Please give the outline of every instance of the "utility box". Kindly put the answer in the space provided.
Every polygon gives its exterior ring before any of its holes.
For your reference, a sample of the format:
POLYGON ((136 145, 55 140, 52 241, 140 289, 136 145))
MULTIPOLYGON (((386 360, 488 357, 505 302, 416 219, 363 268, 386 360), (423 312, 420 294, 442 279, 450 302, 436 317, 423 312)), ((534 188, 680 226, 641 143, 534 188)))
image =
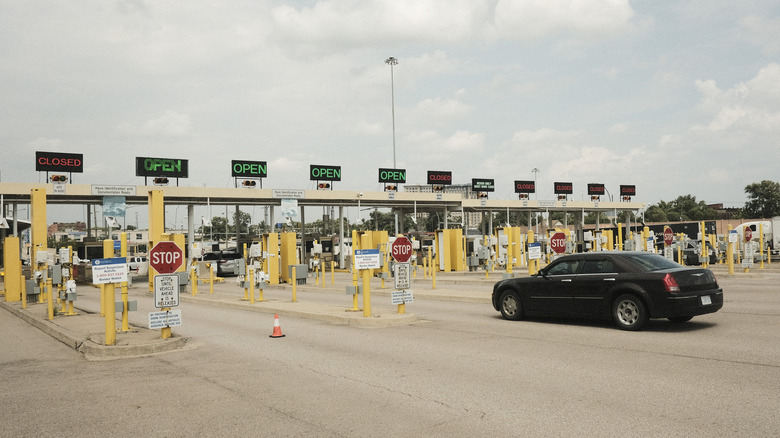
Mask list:
POLYGON ((308 269, 306 265, 300 264, 292 265, 288 266, 288 278, 292 280, 292 268, 295 267, 296 271, 296 276, 295 280, 297 284, 306 284, 308 276, 308 269))

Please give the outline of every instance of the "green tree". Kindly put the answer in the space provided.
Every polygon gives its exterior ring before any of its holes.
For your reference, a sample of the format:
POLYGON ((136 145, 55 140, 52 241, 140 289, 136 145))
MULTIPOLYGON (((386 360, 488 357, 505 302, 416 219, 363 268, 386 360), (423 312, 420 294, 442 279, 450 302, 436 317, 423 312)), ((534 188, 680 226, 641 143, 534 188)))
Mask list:
POLYGON ((670 221, 668 217, 667 212, 657 205, 652 205, 645 211, 645 222, 665 222, 670 221))
POLYGON ((745 191, 748 196, 748 200, 745 204, 744 211, 744 215, 749 218, 768 218, 780 215, 780 183, 768 180, 763 180, 762 182, 751 184, 745 187, 745 191))
MULTIPOLYGON (((718 213, 707 205, 704 201, 696 201, 696 196, 688 195, 679 196, 674 200, 669 202, 659 201, 657 207, 666 214, 666 219, 661 220, 678 221, 698 221, 718 218, 718 213)), ((654 210, 653 214, 657 217, 660 217, 660 212, 654 210)), ((647 217, 647 211, 645 215, 647 221, 651 221, 647 217)))

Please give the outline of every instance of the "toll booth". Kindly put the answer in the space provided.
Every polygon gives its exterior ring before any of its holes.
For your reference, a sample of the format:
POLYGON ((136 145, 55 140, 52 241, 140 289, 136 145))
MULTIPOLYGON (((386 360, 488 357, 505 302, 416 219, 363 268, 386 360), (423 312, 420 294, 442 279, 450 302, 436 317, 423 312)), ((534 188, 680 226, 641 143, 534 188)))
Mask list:
POLYGON ((281 233, 279 251, 279 257, 280 259, 279 264, 282 281, 286 283, 290 283, 289 266, 297 265, 297 233, 284 232, 286 233, 281 233))
POLYGON ((443 230, 437 230, 435 234, 436 238, 436 255, 440 271, 448 272, 455 271, 466 271, 465 264, 463 234, 462 229, 445 229, 443 230))

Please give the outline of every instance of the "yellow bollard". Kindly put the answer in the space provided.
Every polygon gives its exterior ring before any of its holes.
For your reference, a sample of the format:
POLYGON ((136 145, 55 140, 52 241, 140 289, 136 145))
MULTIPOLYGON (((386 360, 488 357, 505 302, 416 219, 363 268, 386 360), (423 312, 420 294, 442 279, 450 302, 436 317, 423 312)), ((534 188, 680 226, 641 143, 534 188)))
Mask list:
MULTIPOLYGON (((537 260, 530 260, 529 258, 528 268, 529 276, 535 275, 536 271, 536 264, 537 260)), ((535 243, 534 240, 534 233, 532 229, 529 229, 527 233, 527 240, 528 244, 535 243)))
POLYGON ((331 266, 331 285, 335 285, 335 267, 334 269, 335 264, 334 261, 331 261, 330 268, 331 266))
POLYGON ((197 294, 198 277, 197 272, 197 264, 193 264, 191 268, 192 288, 192 295, 194 298, 197 294))
POLYGON ((27 306, 27 300, 26 283, 26 279, 25 279, 24 275, 20 275, 21 300, 21 308, 26 310, 27 306))
POLYGON ((210 274, 209 276, 210 290, 210 294, 214 294, 214 271, 212 267, 211 263, 209 263, 206 265, 208 269, 210 274))
POLYGON ((297 302, 297 284, 296 267, 292 265, 291 271, 292 269, 292 273, 290 281, 292 282, 292 302, 297 302))
MULTIPOLYGON (((104 285, 103 301, 104 305, 103 310, 105 318, 105 345, 107 346, 116 344, 116 329, 115 306, 115 286, 112 282, 104 285)), ((103 246, 104 258, 112 258, 114 254, 113 240, 107 239, 103 241, 103 246)))

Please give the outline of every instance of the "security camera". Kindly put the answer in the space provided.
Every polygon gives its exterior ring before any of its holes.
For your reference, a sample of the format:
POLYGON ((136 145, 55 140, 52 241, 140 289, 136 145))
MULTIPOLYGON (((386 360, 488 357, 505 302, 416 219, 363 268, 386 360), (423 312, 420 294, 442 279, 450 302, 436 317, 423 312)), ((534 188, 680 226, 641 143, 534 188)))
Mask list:
POLYGON ((363 195, 362 191, 361 193, 360 191, 358 194, 358 197, 362 197, 363 195))

